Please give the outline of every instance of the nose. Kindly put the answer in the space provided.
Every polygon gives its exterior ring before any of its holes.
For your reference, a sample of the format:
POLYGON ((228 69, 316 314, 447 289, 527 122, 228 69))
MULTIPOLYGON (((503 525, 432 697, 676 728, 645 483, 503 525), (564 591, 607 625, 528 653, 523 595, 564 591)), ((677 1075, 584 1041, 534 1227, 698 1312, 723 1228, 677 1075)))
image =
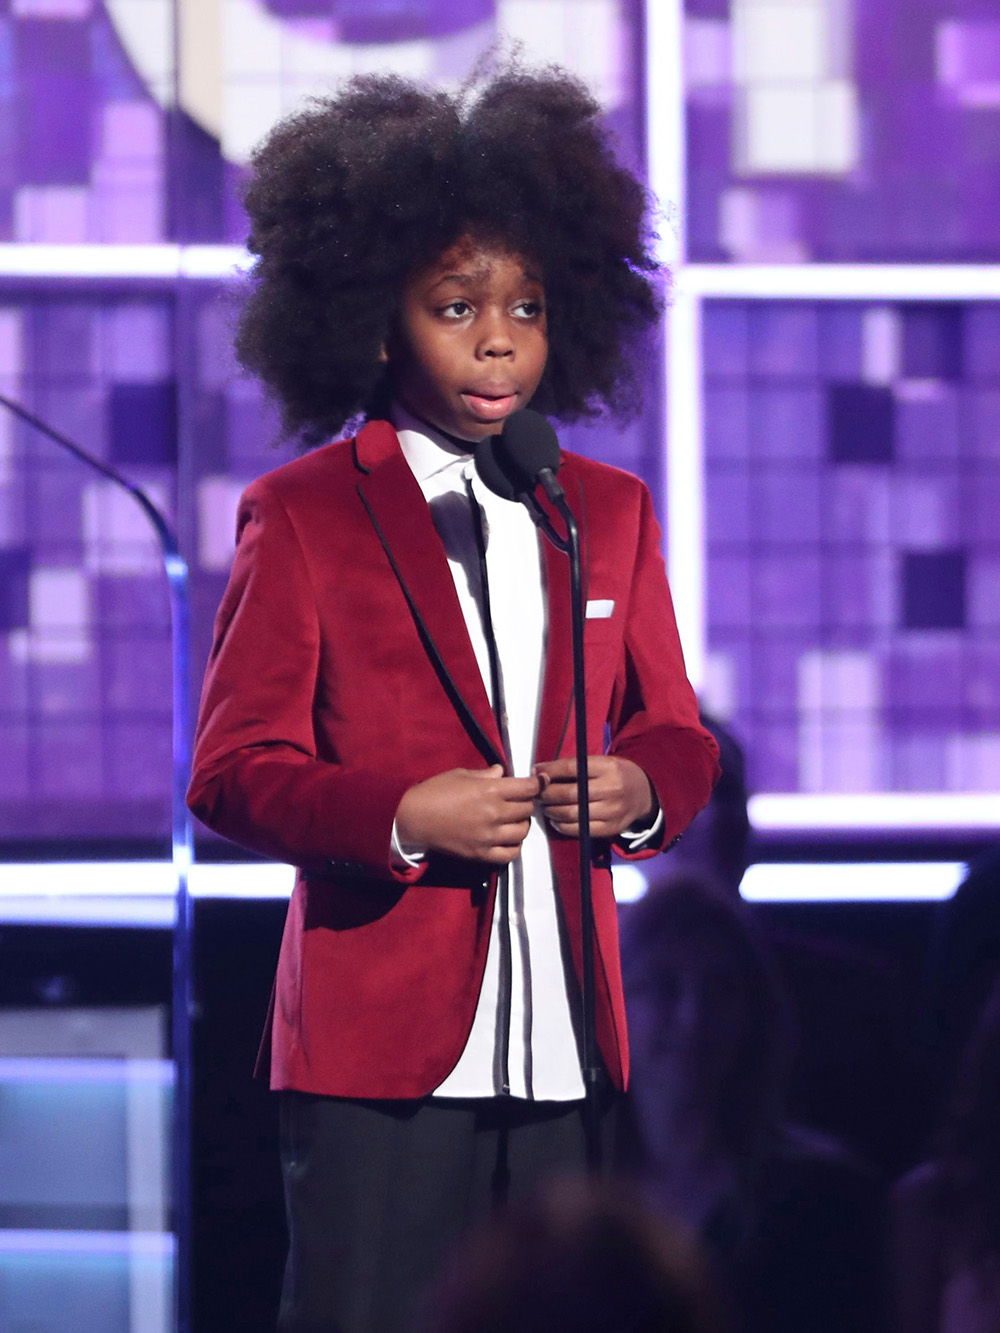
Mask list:
POLYGON ((503 312, 492 312, 484 328, 479 347, 479 352, 482 357, 503 358, 514 356, 514 344, 503 312))

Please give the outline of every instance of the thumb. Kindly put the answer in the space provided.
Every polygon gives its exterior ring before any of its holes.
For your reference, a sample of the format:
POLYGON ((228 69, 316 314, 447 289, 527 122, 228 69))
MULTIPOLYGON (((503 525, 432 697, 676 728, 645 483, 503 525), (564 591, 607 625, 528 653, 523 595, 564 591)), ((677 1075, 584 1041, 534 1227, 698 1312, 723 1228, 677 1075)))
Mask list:
POLYGON ((482 778, 492 778, 501 777, 504 771, 503 766, 497 763, 484 770, 471 770, 474 776, 482 778))

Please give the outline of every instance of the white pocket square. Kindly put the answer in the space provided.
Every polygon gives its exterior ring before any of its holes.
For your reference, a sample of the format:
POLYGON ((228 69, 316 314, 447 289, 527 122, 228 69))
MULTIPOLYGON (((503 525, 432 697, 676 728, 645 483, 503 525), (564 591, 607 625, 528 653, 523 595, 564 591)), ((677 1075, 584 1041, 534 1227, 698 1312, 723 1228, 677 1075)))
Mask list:
POLYGON ((585 615, 586 619, 606 619, 611 617, 616 603, 611 599, 587 600, 585 615))

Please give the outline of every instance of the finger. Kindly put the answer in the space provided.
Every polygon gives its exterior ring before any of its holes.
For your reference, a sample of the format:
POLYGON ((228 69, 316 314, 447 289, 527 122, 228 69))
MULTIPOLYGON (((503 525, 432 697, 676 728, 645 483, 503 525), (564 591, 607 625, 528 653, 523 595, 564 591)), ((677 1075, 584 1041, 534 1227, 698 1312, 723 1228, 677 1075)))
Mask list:
POLYGON ((506 824, 492 830, 491 839, 492 845, 510 848, 519 848, 523 842, 530 826, 530 821, 522 821, 516 824, 506 824))
POLYGON ((579 807, 577 802, 565 801, 545 807, 543 812, 546 818, 551 820, 568 819, 579 820, 579 807))
POLYGON ((523 778, 503 778, 498 784, 500 794, 505 801, 533 801, 540 793, 542 784, 537 776, 523 778))
POLYGON ((480 859, 489 863, 500 865, 507 865, 514 861, 520 852, 520 846, 501 846, 497 845, 489 848, 484 851, 480 859))
POLYGON ((532 772, 537 775, 543 774, 551 781, 559 781, 576 778, 576 763, 574 758, 561 758, 534 764, 532 772))
MULTIPOLYGON (((538 763, 533 766, 533 774, 545 773, 552 781, 575 780, 577 773, 576 761, 574 757, 565 757, 538 763)), ((588 759, 588 776, 594 777, 617 766, 613 756, 591 755, 588 759)))
POLYGON ((577 784, 566 782, 553 783, 538 799, 547 812, 551 807, 575 804, 580 801, 577 784))
POLYGON ((505 802, 495 810, 495 820, 499 823, 508 824, 516 822, 529 821, 534 813, 534 803, 530 801, 520 801, 518 802, 505 802))

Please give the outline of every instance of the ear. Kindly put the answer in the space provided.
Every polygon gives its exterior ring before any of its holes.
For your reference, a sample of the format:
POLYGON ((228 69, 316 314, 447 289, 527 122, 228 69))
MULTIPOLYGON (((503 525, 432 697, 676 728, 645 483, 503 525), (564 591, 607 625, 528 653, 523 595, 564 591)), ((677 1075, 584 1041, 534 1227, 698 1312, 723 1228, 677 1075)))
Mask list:
POLYGON ((383 342, 380 348, 377 359, 380 364, 387 364, 390 360, 386 342, 383 342))

